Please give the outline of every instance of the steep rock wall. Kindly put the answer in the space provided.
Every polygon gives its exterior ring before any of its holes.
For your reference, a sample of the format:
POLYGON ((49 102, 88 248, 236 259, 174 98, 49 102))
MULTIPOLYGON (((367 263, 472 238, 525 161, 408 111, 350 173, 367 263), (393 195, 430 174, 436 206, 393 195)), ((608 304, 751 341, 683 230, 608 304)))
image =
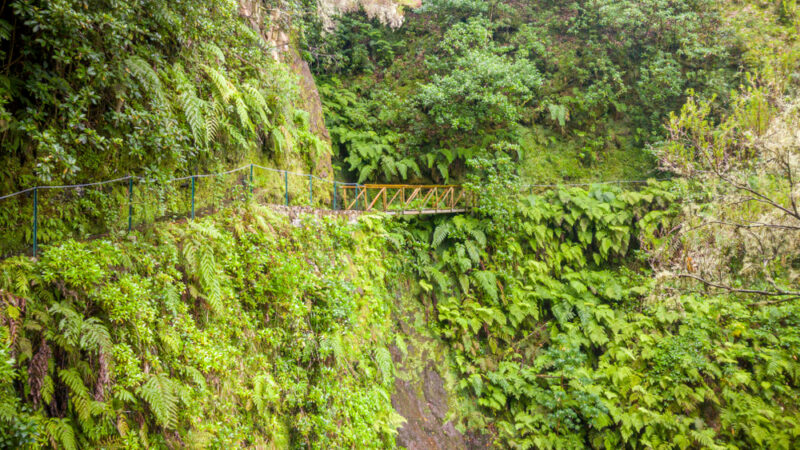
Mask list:
MULTIPOLYGON (((330 146, 330 136, 325 124, 320 96, 308 63, 302 58, 293 41, 291 32, 292 26, 291 19, 279 9, 266 10, 260 0, 239 0, 239 12, 241 16, 249 20, 252 27, 258 31, 268 47, 272 49, 272 53, 275 60, 284 62, 289 65, 298 78, 301 102, 297 107, 309 113, 310 127, 311 131, 326 142, 330 146)), ((319 157, 313 169, 316 174, 324 178, 333 178, 333 173, 330 154, 326 153, 319 157)))

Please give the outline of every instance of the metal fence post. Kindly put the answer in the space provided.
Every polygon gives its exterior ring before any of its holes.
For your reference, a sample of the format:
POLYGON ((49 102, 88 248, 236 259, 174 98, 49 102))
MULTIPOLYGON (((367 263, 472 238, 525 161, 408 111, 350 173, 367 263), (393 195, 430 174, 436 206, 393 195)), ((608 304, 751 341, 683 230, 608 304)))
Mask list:
POLYGON ((309 174, 309 194, 310 206, 313 206, 313 175, 309 174))
POLYGON ((194 220, 195 216, 195 177, 196 176, 192 175, 191 180, 191 219, 194 220))
POLYGON ((285 205, 289 207, 289 199, 288 180, 288 172, 284 170, 285 191, 285 205))
POLYGON ((132 224, 133 204, 132 200, 133 182, 133 177, 129 175, 128 191, 129 199, 129 206, 128 211, 129 215, 128 220, 128 233, 132 232, 132 224))
POLYGON ((38 187, 34 188, 33 209, 33 257, 35 258, 37 254, 37 244, 38 222, 38 187))
POLYGON ((250 178, 249 182, 250 186, 250 196, 252 199, 253 193, 253 165, 251 162, 250 167, 250 178))
POLYGON ((334 181, 333 184, 333 210, 337 210, 337 194, 338 186, 336 181, 334 181))

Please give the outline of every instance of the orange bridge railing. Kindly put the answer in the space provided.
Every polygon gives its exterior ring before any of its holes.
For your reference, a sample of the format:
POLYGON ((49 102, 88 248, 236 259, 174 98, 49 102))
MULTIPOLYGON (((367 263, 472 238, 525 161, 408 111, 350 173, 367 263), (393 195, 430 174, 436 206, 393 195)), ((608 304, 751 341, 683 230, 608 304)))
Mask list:
POLYGON ((465 212, 476 204, 474 195, 458 185, 414 185, 392 184, 368 184, 364 185, 340 185, 342 200, 342 209, 347 210, 372 211, 383 211, 391 214, 406 215, 451 213, 465 212))

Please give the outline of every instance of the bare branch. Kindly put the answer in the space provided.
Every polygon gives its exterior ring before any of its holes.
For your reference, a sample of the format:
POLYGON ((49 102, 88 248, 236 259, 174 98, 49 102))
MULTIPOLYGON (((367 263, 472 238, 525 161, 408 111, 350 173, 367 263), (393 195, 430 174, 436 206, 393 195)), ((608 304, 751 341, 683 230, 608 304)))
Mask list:
POLYGON ((690 274, 680 274, 679 277, 684 278, 690 278, 700 282, 708 286, 729 291, 727 292, 740 293, 754 295, 760 295, 772 297, 793 297, 787 301, 800 298, 800 292, 792 291, 786 291, 778 289, 774 291, 735 288, 706 280, 698 276, 690 274))
POLYGON ((758 222, 754 222, 745 224, 732 222, 720 221, 715 220, 706 222, 705 224, 716 224, 750 229, 755 228, 769 228, 787 230, 795 230, 800 231, 800 226, 773 224, 758 222))
POLYGON ((722 180, 727 182, 737 189, 739 189, 748 192, 756 197, 755 200, 762 202, 782 211, 788 215, 797 219, 800 220, 800 215, 778 203, 765 195, 746 185, 737 183, 718 171, 717 176, 722 180))
POLYGON ((769 301, 765 301, 747 304, 749 305, 747 306, 754 307, 768 306, 772 305, 786 303, 791 301, 800 299, 800 297, 789 297, 791 298, 786 298, 778 300, 769 301))

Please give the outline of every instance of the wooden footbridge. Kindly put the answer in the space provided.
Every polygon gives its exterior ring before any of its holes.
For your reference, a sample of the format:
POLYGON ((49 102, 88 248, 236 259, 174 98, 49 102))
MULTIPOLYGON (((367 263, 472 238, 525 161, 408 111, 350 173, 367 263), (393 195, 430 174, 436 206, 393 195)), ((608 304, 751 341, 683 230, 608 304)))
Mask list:
POLYGON ((342 209, 348 211, 380 211, 392 215, 413 215, 463 213, 474 207, 476 203, 476 197, 459 185, 415 185, 393 184, 366 184, 364 185, 340 185, 342 200, 342 209))

